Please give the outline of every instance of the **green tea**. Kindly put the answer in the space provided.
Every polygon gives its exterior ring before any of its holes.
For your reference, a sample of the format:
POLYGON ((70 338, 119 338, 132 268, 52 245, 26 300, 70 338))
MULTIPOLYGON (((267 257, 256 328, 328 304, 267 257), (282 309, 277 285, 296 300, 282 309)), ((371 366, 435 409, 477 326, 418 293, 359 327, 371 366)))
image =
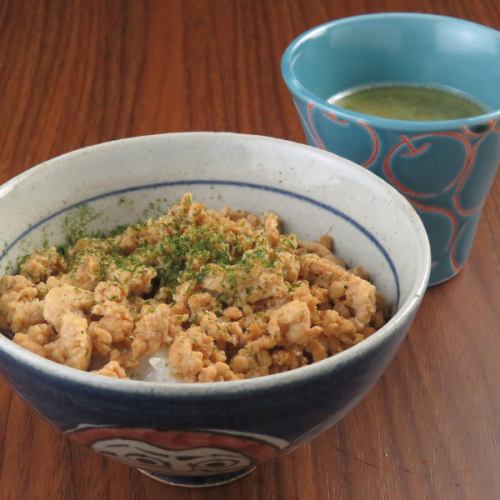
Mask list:
POLYGON ((472 99, 460 93, 429 86, 387 84, 376 86, 359 88, 337 94, 330 98, 329 103, 361 113, 393 119, 421 121, 453 120, 480 115, 488 112, 486 108, 472 99))

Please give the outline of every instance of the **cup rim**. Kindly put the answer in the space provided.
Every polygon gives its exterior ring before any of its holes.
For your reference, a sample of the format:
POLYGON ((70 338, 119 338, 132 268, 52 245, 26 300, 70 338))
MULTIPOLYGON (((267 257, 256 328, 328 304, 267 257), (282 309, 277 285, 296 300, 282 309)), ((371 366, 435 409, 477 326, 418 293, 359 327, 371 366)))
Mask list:
POLYGON ((430 275, 431 263, 430 245, 424 226, 414 208, 396 189, 368 170, 348 160, 328 152, 303 144, 276 138, 256 135, 221 132, 181 132, 140 136, 106 142, 78 149, 43 162, 22 173, 0 186, 0 197, 15 189, 16 185, 44 169, 73 157, 85 156, 96 150, 115 147, 121 143, 164 138, 170 140, 201 136, 225 137, 239 140, 273 142, 308 150, 311 154, 329 159, 336 158, 366 176, 396 202, 408 214, 408 220, 415 232, 420 246, 420 264, 418 273, 405 301, 400 304, 400 308, 385 325, 372 335, 358 344, 333 356, 300 368, 281 373, 235 381, 196 383, 162 382, 131 380, 119 380, 86 372, 50 361, 19 346, 6 337, 0 334, 0 351, 37 371, 42 372, 65 383, 73 383, 88 388, 101 389, 123 394, 140 394, 157 397, 189 398, 194 397, 204 398, 208 396, 222 397, 243 392, 267 390, 282 384, 296 383, 322 375, 336 366, 342 366, 373 349, 402 328, 416 310, 426 290, 430 275))
POLYGON ((464 19, 449 16, 421 13, 395 12, 387 12, 352 16, 329 21, 313 27, 297 36, 286 48, 281 60, 281 70, 283 78, 292 95, 298 97, 307 102, 311 102, 317 107, 327 113, 335 112, 336 117, 347 120, 351 119, 366 122, 375 127, 394 130, 403 130, 412 132, 449 130, 464 127, 468 128, 487 123, 500 118, 500 109, 467 118, 448 120, 425 120, 420 121, 412 120, 392 119, 361 113, 337 106, 317 96, 304 86, 293 71, 291 62, 303 45, 312 38, 318 37, 320 32, 339 26, 346 25, 368 20, 385 18, 390 19, 402 19, 443 20, 457 24, 472 26, 476 29, 488 32, 500 37, 500 31, 490 27, 464 19))

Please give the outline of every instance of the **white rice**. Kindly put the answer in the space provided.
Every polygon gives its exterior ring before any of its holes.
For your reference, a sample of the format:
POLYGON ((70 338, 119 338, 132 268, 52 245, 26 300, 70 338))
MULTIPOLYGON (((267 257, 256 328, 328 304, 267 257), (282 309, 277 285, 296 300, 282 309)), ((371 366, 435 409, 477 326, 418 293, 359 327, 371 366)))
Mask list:
POLYGON ((181 382, 170 374, 170 369, 168 365, 168 350, 166 347, 162 347, 153 355, 149 357, 143 357, 140 362, 138 367, 134 370, 133 379, 146 381, 159 382, 181 382))

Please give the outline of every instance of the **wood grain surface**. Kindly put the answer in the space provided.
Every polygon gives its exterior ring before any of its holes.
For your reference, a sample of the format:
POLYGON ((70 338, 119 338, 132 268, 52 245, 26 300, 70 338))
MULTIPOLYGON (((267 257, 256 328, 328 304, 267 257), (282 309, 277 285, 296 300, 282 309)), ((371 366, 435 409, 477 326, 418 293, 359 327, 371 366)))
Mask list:
MULTIPOLYGON (((303 142, 303 135, 294 109, 280 75, 280 57, 287 44, 303 30, 330 19, 367 12, 398 11, 432 12, 466 18, 500 29, 500 2, 496 0, 149 0, 0 0, 0 183, 46 159, 83 146, 127 136, 186 130, 225 130, 270 135, 303 142)), ((307 445, 230 485, 204 490, 185 490, 162 485, 123 465, 116 464, 61 436, 34 412, 0 379, 0 500, 63 499, 177 499, 181 500, 274 499, 500 499, 500 178, 497 178, 486 206, 470 261, 461 275, 446 284, 429 290, 411 333, 377 386, 343 421, 307 445)))

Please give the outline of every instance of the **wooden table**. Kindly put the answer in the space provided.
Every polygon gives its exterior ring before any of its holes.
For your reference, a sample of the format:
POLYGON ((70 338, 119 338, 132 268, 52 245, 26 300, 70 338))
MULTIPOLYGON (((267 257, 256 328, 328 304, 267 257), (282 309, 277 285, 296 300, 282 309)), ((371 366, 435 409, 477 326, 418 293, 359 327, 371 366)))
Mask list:
MULTIPOLYGON (((500 28, 500 2, 496 0, 350 0, 212 0, 94 0, 0 0, 0 183, 47 158, 90 144, 128 136, 186 130, 224 130, 262 134, 300 141, 304 140, 294 108, 280 75, 280 57, 288 42, 306 29, 330 19, 367 12, 412 10, 453 15, 500 28)), ((0 380, 0 500, 67 499, 278 499, 500 499, 500 249, 500 176, 487 202, 470 261, 459 277, 428 292, 411 333, 377 386, 343 421, 310 443, 233 484, 202 491, 178 489, 162 485, 125 466, 111 462, 58 434, 0 380)))

